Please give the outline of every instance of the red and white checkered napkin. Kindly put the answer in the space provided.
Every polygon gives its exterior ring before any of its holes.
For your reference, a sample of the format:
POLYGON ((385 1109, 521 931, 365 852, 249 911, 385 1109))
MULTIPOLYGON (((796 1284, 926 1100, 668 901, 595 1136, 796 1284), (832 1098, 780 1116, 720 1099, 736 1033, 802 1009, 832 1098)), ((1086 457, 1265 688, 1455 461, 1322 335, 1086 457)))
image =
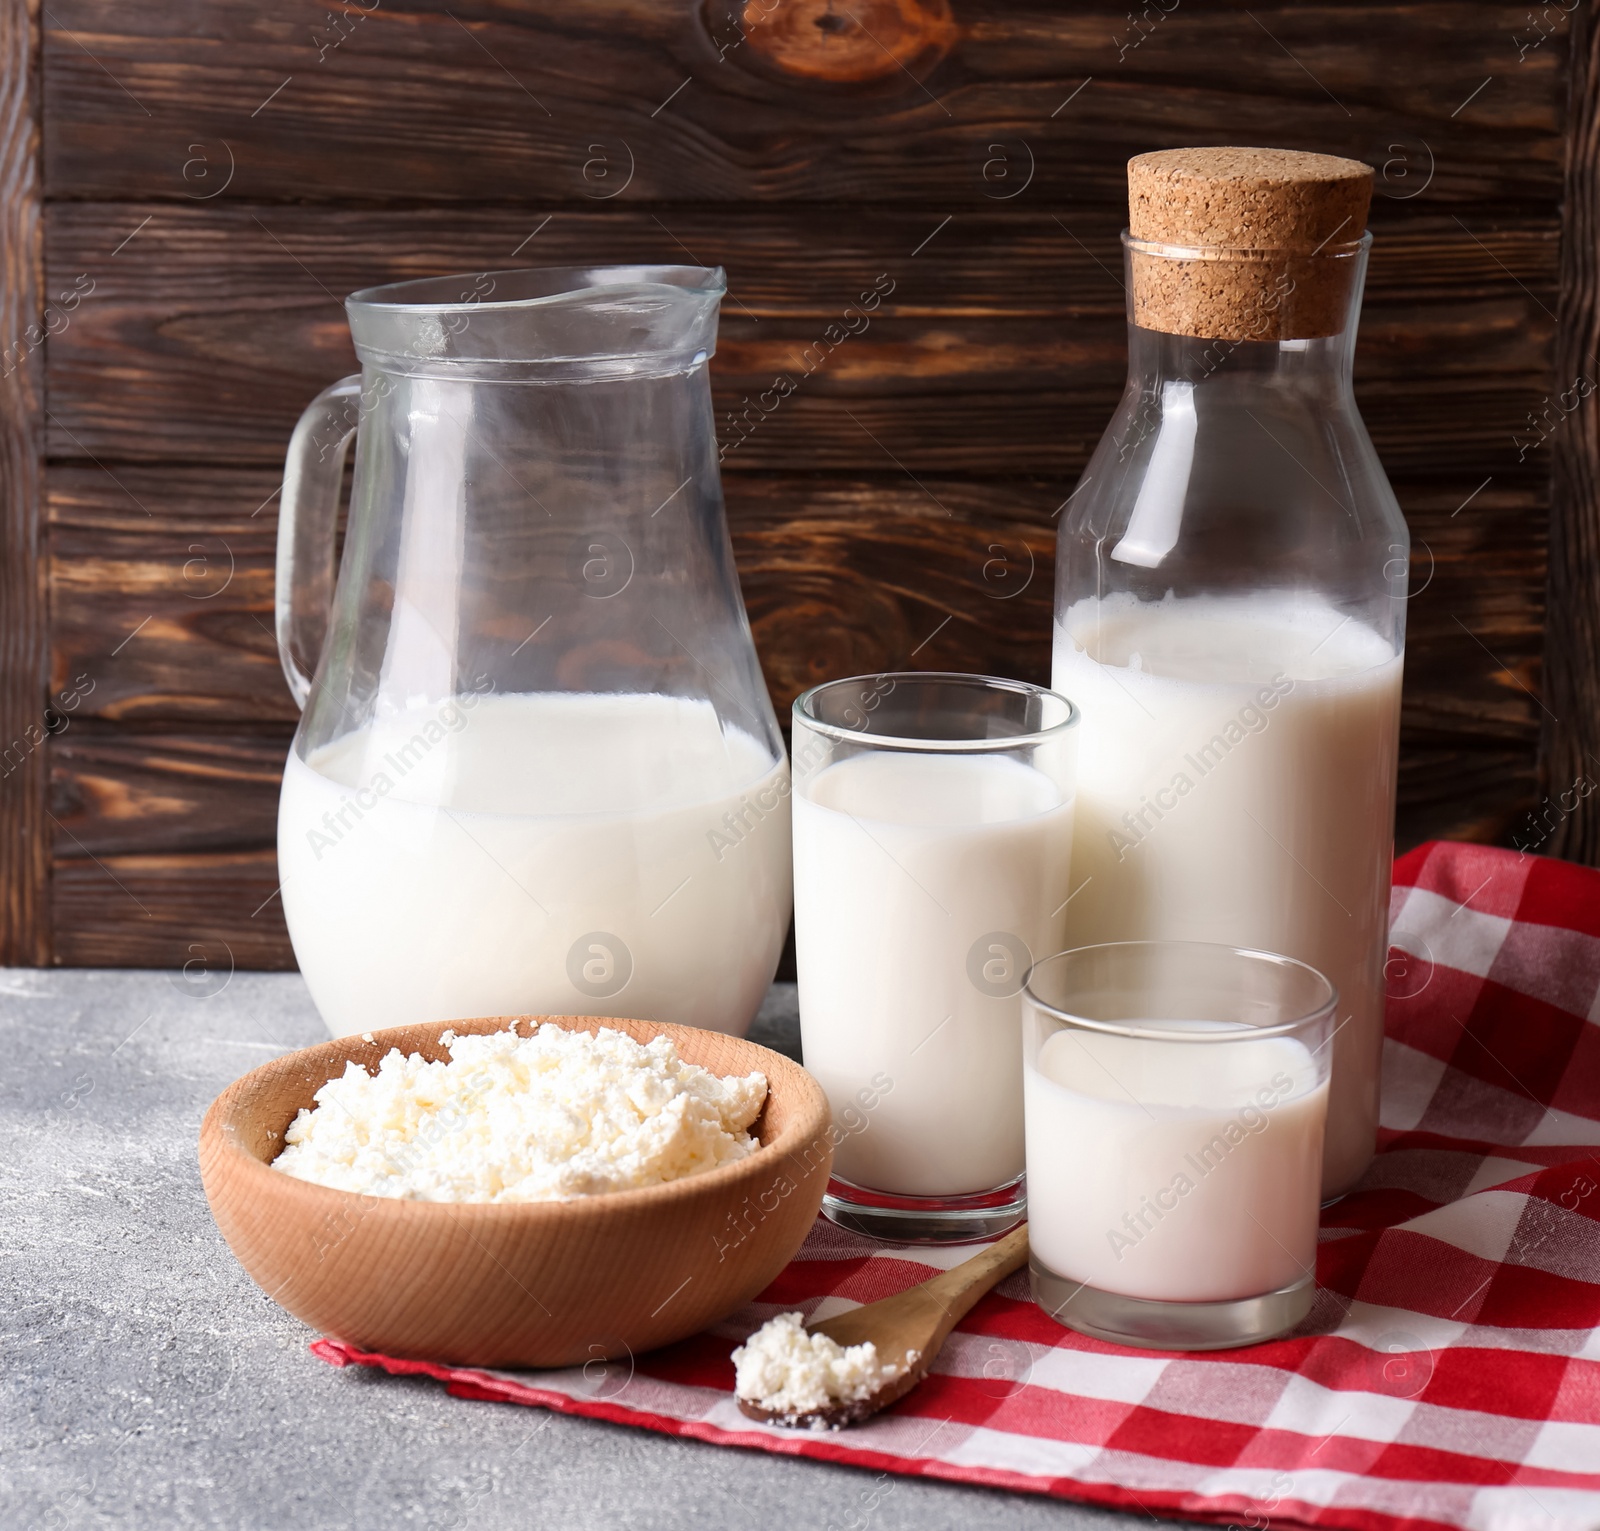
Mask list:
POLYGON ((1195 1355, 1127 1350, 1061 1330, 1029 1302, 1025 1274, 1010 1278, 957 1328, 925 1383, 896 1408, 863 1426, 825 1437, 754 1424, 735 1410, 730 1349, 775 1311, 829 1312, 887 1295, 971 1254, 884 1249, 819 1222, 799 1255, 759 1300, 714 1331, 633 1361, 555 1372, 508 1374, 395 1361, 322 1340, 313 1348, 327 1360, 437 1376, 461 1396, 533 1404, 709 1441, 1218 1521, 1358 1528, 1445 1526, 1485 1531, 1561 1531, 1600 1527, 1600 1026, 1600 873, 1537 857, 1457 844, 1429 844, 1397 863, 1380 1154, 1361 1187, 1325 1215, 1316 1309, 1292 1337, 1247 1349, 1195 1355))

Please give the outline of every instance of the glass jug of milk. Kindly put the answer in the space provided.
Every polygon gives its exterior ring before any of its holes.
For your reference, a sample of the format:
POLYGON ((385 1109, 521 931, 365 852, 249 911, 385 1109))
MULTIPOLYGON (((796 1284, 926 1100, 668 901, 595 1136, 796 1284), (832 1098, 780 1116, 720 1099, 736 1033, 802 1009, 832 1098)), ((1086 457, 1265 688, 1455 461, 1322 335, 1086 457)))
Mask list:
POLYGON ((1130 367, 1124 397, 1069 503, 1059 541, 1053 685, 1082 709, 1069 945, 1162 938, 1212 942, 1285 954, 1324 972, 1339 990, 1324 1163, 1324 1194, 1347 1191, 1372 1158, 1377 1117, 1409 542, 1405 523, 1353 401, 1350 370, 1370 235, 1363 234, 1372 171, 1351 161, 1284 151, 1216 149, 1145 154, 1131 162, 1127 274, 1130 367))
POLYGON ((607 1013, 744 1033, 774 974, 791 910, 788 766, 739 591, 724 514, 707 371, 724 284, 722 271, 676 266, 493 272, 409 282, 357 293, 345 305, 363 371, 327 389, 303 414, 289 448, 282 496, 277 573, 277 633, 284 670, 303 715, 286 764, 279 815, 279 870, 287 928, 312 995, 333 1035, 455 1017, 526 1013, 607 1013), (335 582, 335 536, 344 458, 352 436, 357 448, 347 532, 335 582))

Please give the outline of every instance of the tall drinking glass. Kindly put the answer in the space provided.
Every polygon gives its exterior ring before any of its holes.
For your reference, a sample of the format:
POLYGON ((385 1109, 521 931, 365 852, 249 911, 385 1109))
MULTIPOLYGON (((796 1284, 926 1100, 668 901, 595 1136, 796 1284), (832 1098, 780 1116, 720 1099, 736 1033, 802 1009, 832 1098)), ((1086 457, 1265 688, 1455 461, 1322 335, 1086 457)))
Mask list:
POLYGON ((1020 993, 1034 956, 1058 949, 1069 897, 1077 711, 1065 697, 1033 685, 979 676, 925 673, 851 678, 812 688, 793 705, 794 839, 799 993, 804 1060, 833 1103, 834 1175, 823 1209, 837 1224, 874 1236, 909 1242, 957 1241, 995 1235, 1020 1222, 1024 1209, 1020 993))

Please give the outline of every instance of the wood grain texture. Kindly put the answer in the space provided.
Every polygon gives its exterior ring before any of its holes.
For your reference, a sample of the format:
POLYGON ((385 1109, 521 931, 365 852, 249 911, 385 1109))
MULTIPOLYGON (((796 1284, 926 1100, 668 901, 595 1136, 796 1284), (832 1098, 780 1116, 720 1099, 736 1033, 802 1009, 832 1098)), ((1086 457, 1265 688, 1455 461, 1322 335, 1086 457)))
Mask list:
POLYGON ((956 38, 879 77, 850 79, 850 58, 869 55, 850 7, 786 51, 733 18, 737 0, 595 0, 578 7, 477 0, 447 9, 415 0, 350 0, 325 15, 222 0, 175 10, 101 0, 57 0, 46 41, 49 179, 55 196, 74 198, 408 201, 628 200, 914 202, 951 213, 1015 196, 1117 200, 1129 154, 1183 143, 1274 143, 1351 155, 1379 165, 1403 195, 1427 172, 1436 202, 1555 202, 1560 186, 1560 36, 1518 59, 1518 31, 1531 36, 1526 5, 1211 3, 1131 12, 1122 1, 952 0, 956 38))
MULTIPOLYGON (((1568 43, 1558 11, 1541 37, 1523 5, 1186 3, 1170 13, 1048 0, 866 0, 823 28, 812 0, 785 0, 783 27, 738 29, 731 0, 588 0, 582 5, 351 0, 306 14, 218 0, 171 9, 52 0, 44 35, 45 265, 0 298, 54 306, 43 381, 50 399, 47 560, 21 542, 7 454, 1 714, 44 702, 45 659, 19 636, 45 609, 27 569, 49 570, 49 695, 75 703, 27 797, 0 800, 1 886, 34 889, 33 930, 61 962, 290 967, 272 857, 278 770, 294 718, 271 636, 275 492, 289 428, 313 393, 354 366, 340 300, 357 286, 443 272, 535 264, 685 260, 726 266, 732 282, 713 371, 731 528, 757 644, 780 716, 797 690, 825 676, 908 664, 1048 677, 1053 518, 1111 412, 1125 369, 1120 247, 1126 156, 1179 143, 1272 142, 1353 155, 1378 166, 1374 248, 1357 362, 1358 400, 1411 523, 1414 541, 1398 842, 1440 834, 1505 841, 1599 748, 1600 448, 1592 400, 1543 440, 1533 423, 1597 352, 1595 36, 1584 9, 1574 38, 1570 154, 1563 140, 1568 43), (818 344, 881 273, 895 290, 848 341, 818 344), (780 371, 801 379, 795 393, 749 434, 735 422, 780 371), (1549 540, 1550 636, 1543 634, 1551 463, 1562 504, 1549 540), (24 808, 52 832, 27 840, 24 808)), ((1600 828, 1572 820, 1569 852, 1600 860, 1600 828)), ((25 370, 34 416, 8 409, 0 430, 34 430, 41 380, 25 370)), ((9 277, 33 235, 0 247, 9 277)))
MULTIPOLYGON (((1563 221, 1560 316, 1550 413, 1540 408, 1541 424, 1551 432, 1552 498, 1546 643, 1547 701, 1543 723, 1542 789, 1557 798, 1578 783, 1600 781, 1600 406, 1594 394, 1600 387, 1600 112, 1600 33, 1588 8, 1575 16, 1569 94, 1568 153, 1563 221)), ((1600 813, 1589 796, 1557 816, 1557 825, 1543 849, 1590 864, 1600 864, 1600 813)))
POLYGON ((129 732, 84 720, 55 737, 51 750, 51 809, 57 821, 59 850, 68 855, 105 857, 270 850, 275 842, 278 792, 291 737, 290 730, 215 733, 129 732))
MULTIPOLYGON (((68 683, 94 667, 99 679, 55 748, 56 878, 61 961, 177 966, 194 959, 191 945, 242 966, 292 966, 276 900, 272 854, 279 770, 292 717, 267 626, 197 619, 185 571, 198 528, 257 559, 234 574, 234 587, 268 590, 271 558, 253 517, 276 480, 269 470, 123 468, 121 489, 94 468, 53 470, 53 532, 86 539, 55 559, 81 581, 58 586, 57 677, 68 683), (107 664, 93 665, 153 602, 155 620, 107 664), (87 573, 96 545, 117 556, 87 573), (156 732, 124 733, 129 718, 156 732), (211 731, 172 733, 176 721, 211 731)), ((968 669, 1047 680, 1056 486, 1048 482, 735 476, 728 479, 730 525, 756 640, 780 717, 799 690, 823 677, 903 666, 968 669)), ((1482 489, 1466 479, 1397 485, 1416 537, 1398 833, 1402 847, 1433 834, 1505 840, 1534 807, 1543 564, 1537 487, 1482 489)))
MULTIPOLYGON (((725 318, 833 318, 877 272, 889 271, 898 281, 882 312, 911 316, 1068 318, 1124 315, 1118 234, 1126 222, 1126 199, 1054 209, 992 207, 948 217, 913 208, 808 208, 665 205, 650 208, 460 207, 183 206, 152 202, 52 203, 46 215, 51 272, 65 284, 80 272, 106 282, 83 318, 109 299, 113 307, 188 306, 201 313, 237 311, 251 301, 259 313, 327 304, 322 321, 340 328, 343 296, 362 285, 510 265, 692 260, 729 269, 725 318)), ((1546 299, 1557 290, 1559 218, 1555 205, 1526 211, 1480 205, 1468 216, 1438 210, 1430 200, 1419 204, 1375 202, 1367 297, 1400 303, 1491 296, 1523 290, 1546 299)))
POLYGON ((39 150, 37 0, 0 0, 0 962, 27 964, 48 962, 51 948, 48 894, 50 831, 46 808, 48 704, 45 670, 47 643, 41 532, 43 388, 39 150))
MULTIPOLYGON (((107 462, 161 459, 280 463, 290 429, 311 396, 356 366, 338 296, 370 283, 505 262, 534 227, 541 262, 700 258, 733 273, 712 374, 727 473, 807 467, 843 473, 873 472, 898 460, 913 472, 1040 472, 1076 476, 1123 387, 1126 359, 1118 211, 1101 206, 1057 214, 989 212, 940 227, 933 216, 885 213, 821 223, 810 213, 669 209, 650 214, 512 213, 238 208, 174 209, 143 205, 52 209, 48 240, 51 289, 94 284, 49 351, 53 458, 107 462), (749 404, 782 373, 798 386, 770 418, 749 404), (872 314, 850 307, 881 273, 895 286, 872 314)), ((1547 387, 1556 285, 1554 215, 1461 221, 1431 212, 1383 226, 1377 247, 1358 360, 1358 398, 1390 472, 1423 474, 1445 461, 1489 474, 1503 468, 1516 430, 1547 387)))
MULTIPOLYGON (((889 472, 863 476, 730 474, 724 487, 740 577, 774 704, 782 715, 799 691, 829 676, 909 666, 980 670, 1044 681, 1049 671, 1055 515, 1065 495, 1055 479, 914 477, 889 472)), ((57 465, 50 474, 55 686, 84 692, 76 710, 82 718, 142 725, 291 727, 296 717, 278 666, 270 624, 272 470, 120 465, 116 479, 91 466, 57 465)), ((1545 577, 1540 486, 1452 476, 1396 482, 1415 539, 1408 663, 1407 719, 1415 728, 1531 744, 1538 731, 1538 703, 1515 683, 1537 681, 1545 577)))
MULTIPOLYGON (((183 570, 196 534, 219 538, 258 561, 234 574, 241 588, 269 580, 271 558, 254 515, 276 481, 270 471, 124 467, 121 489, 95 468, 61 467, 52 471, 52 534, 65 539, 55 563, 84 570, 97 546, 117 556, 58 595, 57 675, 71 682, 126 629, 136 600, 155 605, 161 641, 132 641, 107 665, 52 751, 58 899, 66 960, 181 966, 193 941, 242 965, 292 966, 271 872, 278 784, 292 719, 268 630, 242 650, 228 624, 195 624, 183 570), (228 682, 197 694, 197 678, 221 676, 228 682)), ((744 592, 763 666, 780 718, 801 689, 825 677, 903 667, 975 670, 1048 681, 1056 485, 1048 481, 749 475, 729 477, 729 516, 744 592)), ((1505 840, 1534 806, 1544 562, 1538 524, 1541 490, 1490 485, 1473 497, 1470 478, 1397 485, 1416 538, 1398 830, 1401 846, 1438 834, 1505 840)))
POLYGON ((1550 851, 1535 815, 1540 799, 1539 774, 1534 751, 1528 748, 1498 749, 1473 739, 1458 747, 1435 748, 1415 742, 1415 735, 1405 738, 1400 762, 1396 838, 1397 855, 1433 838, 1505 845, 1517 841, 1550 851))
POLYGON ((130 721, 269 721, 291 726, 299 717, 281 674, 273 628, 273 585, 276 527, 274 495, 281 477, 271 470, 171 469, 123 465, 113 471, 98 466, 54 467, 50 473, 49 512, 52 683, 55 691, 78 695, 81 716, 130 721))
POLYGON ((55 962, 62 965, 181 968, 197 963, 205 972, 221 975, 237 969, 289 969, 295 966, 278 898, 275 853, 270 849, 226 852, 174 853, 97 857, 81 853, 70 831, 61 830, 50 886, 55 962))

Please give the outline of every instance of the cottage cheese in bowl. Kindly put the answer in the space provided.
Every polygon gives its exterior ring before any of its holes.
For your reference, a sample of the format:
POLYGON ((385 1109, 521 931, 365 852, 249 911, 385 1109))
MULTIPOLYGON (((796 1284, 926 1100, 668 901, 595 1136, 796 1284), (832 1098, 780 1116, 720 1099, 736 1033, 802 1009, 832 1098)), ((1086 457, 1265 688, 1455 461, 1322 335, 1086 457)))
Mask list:
POLYGON ((368 1195, 441 1202, 509 1203, 566 1200, 668 1183, 741 1160, 760 1147, 750 1131, 767 1097, 767 1079, 760 1073, 723 1077, 683 1060, 666 1036, 641 1043, 616 1030, 570 1031, 546 1023, 524 1038, 513 1030, 473 1035, 442 1034, 451 1060, 436 1062, 392 1048, 372 1074, 355 1061, 315 1093, 315 1107, 298 1112, 272 1168, 324 1186, 368 1195))

